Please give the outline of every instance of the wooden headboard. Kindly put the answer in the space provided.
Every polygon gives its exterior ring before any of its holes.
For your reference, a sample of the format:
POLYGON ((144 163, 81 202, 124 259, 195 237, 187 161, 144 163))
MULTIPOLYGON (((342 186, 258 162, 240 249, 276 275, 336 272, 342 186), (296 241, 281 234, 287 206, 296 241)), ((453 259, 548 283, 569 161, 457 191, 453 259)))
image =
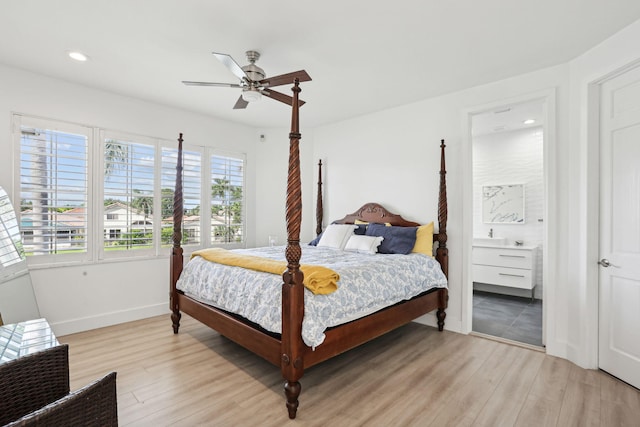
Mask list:
POLYGON ((342 219, 335 221, 335 223, 344 224, 352 224, 357 220, 372 223, 388 223, 394 226, 419 226, 419 223, 406 220, 400 215, 392 213, 378 203, 367 203, 355 212, 347 215, 342 219))

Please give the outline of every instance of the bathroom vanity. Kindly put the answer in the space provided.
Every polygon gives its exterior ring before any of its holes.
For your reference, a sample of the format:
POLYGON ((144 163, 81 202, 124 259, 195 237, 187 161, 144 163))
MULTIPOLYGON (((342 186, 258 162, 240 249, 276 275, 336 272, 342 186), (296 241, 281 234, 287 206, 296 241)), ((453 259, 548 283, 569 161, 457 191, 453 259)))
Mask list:
POLYGON ((472 273, 474 282, 507 287, 531 290, 531 297, 534 298, 535 280, 535 267, 537 247, 533 246, 525 246, 478 244, 474 244, 472 254, 472 273))

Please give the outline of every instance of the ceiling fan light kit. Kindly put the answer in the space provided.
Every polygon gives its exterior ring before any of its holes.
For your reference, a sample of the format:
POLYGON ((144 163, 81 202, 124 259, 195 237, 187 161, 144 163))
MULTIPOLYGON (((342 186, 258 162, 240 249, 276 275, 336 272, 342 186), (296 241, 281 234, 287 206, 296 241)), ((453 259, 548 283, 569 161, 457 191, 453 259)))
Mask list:
POLYGON ((261 93, 258 89, 252 88, 251 89, 247 89, 243 90, 242 95, 241 95, 244 101, 250 102, 254 102, 258 101, 262 98, 262 94, 261 93))
MULTIPOLYGON (((250 102, 254 102, 260 100, 263 95, 289 105, 293 105, 293 98, 289 96, 273 90, 271 88, 277 86, 294 83, 296 79, 300 82, 309 81, 311 80, 310 76, 303 70, 267 78, 264 70, 254 63, 260 58, 259 52, 251 50, 246 52, 247 59, 249 64, 242 67, 229 55, 213 52, 213 55, 231 71, 234 75, 240 79, 240 83, 236 84, 232 83, 222 83, 187 81, 183 81, 184 85, 193 86, 224 87, 242 88, 242 92, 233 108, 236 109, 245 109, 250 102)), ((301 106, 306 102, 298 99, 298 105, 301 106)))

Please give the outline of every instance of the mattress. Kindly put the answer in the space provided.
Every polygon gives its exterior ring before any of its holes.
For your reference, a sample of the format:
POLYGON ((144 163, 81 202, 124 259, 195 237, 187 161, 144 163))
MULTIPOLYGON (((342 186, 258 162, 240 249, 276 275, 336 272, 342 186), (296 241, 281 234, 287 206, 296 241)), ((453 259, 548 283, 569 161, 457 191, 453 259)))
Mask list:
MULTIPOLYGON (((302 330, 302 337, 306 345, 314 348, 324 342, 326 329, 360 318, 386 307, 411 298, 433 288, 445 288, 448 282, 437 261, 425 255, 414 253, 407 255, 385 254, 366 254, 346 251, 325 247, 303 246, 300 263, 320 265, 333 269, 340 275, 337 291, 327 295, 315 295, 305 288, 305 309, 302 330)), ((283 281, 280 275, 261 272, 214 263, 195 256, 185 266, 176 287, 196 300, 239 315, 259 325, 270 332, 281 333, 281 289, 283 281)), ((238 252, 279 260, 285 260, 285 246, 235 250, 238 252)))

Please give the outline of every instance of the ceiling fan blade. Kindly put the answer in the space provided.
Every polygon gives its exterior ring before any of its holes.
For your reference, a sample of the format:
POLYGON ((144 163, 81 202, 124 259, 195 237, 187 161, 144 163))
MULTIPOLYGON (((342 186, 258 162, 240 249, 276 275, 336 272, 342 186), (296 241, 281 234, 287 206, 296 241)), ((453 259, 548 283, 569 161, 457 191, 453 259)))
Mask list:
POLYGON ((244 71, 241 67, 230 55, 213 52, 211 53, 221 62, 237 77, 242 80, 248 77, 244 71))
POLYGON ((188 81, 182 81, 182 83, 188 86, 201 86, 222 87, 227 87, 238 88, 242 87, 242 85, 233 83, 220 83, 208 82, 188 81))
POLYGON ((248 106, 249 102, 245 101, 241 95, 236 102, 233 108, 234 109, 244 109, 248 106))
POLYGON ((267 87, 273 87, 286 84, 293 84, 296 77, 301 82, 308 81, 312 80, 305 70, 301 70, 289 73, 276 76, 270 77, 264 79, 259 82, 262 86, 267 87))
MULTIPOLYGON (((270 89, 268 90, 263 90, 262 93, 263 95, 284 103, 290 105, 292 105, 293 101, 292 97, 270 89)), ((305 105, 305 101, 299 99, 298 102, 299 106, 305 105)))

